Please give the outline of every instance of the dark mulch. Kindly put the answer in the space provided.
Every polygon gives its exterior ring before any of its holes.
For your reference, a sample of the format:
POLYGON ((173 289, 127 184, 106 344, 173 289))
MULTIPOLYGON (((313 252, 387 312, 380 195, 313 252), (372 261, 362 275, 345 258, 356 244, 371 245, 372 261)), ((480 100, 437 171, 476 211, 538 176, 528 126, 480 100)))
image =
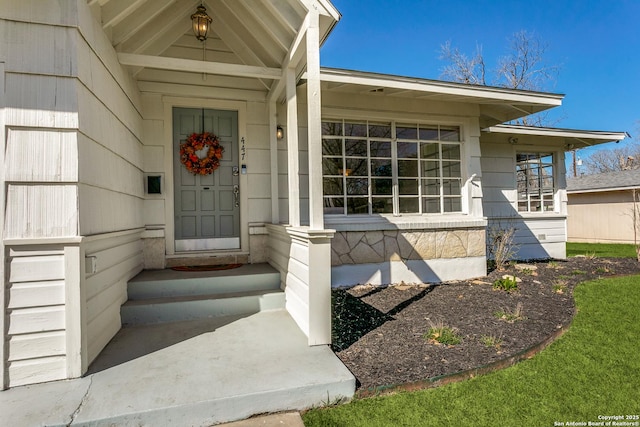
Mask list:
POLYGON ((578 283, 601 277, 640 273, 640 264, 634 259, 576 258, 565 261, 535 262, 522 271, 511 265, 506 272, 493 271, 488 276, 476 280, 460 281, 434 285, 396 285, 385 287, 360 286, 347 290, 335 290, 333 294, 334 320, 334 351, 357 378, 360 390, 413 382, 483 366, 519 353, 543 341, 572 319, 574 312, 573 290, 578 283), (437 345, 424 338, 431 326, 439 323, 456 329, 462 341, 456 346, 437 345), (493 289, 492 283, 506 274, 514 274, 522 280, 517 291, 509 293, 493 289), (496 316, 497 311, 513 313, 520 303, 524 318, 511 323, 496 316), (500 345, 492 347, 483 342, 483 337, 494 337, 500 339, 500 345))

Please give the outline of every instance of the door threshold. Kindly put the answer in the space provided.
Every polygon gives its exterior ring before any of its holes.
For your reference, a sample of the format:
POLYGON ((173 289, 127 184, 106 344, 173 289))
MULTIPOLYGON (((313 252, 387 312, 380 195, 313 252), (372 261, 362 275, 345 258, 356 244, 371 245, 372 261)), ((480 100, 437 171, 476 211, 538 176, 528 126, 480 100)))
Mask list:
POLYGON ((190 251, 177 251, 173 254, 166 254, 165 258, 169 259, 170 258, 184 257, 209 255, 214 256, 240 255, 248 255, 249 252, 236 249, 232 249, 228 250, 202 250, 198 251, 194 250, 190 251))
POLYGON ((249 264, 249 252, 233 251, 204 251, 194 252, 175 253, 173 255, 165 255, 165 268, 169 268, 173 267, 182 266, 214 265, 229 264, 249 264))

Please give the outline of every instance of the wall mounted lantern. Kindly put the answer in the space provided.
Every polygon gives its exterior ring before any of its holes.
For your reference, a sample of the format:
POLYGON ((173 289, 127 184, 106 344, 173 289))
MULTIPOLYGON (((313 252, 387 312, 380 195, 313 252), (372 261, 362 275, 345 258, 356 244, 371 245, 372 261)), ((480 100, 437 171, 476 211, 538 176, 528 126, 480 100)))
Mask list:
POLYGON ((194 34, 199 41, 205 41, 207 38, 207 34, 209 30, 212 18, 208 16, 206 12, 206 8, 202 4, 197 7, 197 11, 193 14, 191 16, 193 27, 194 34))
POLYGON ((278 124, 276 131, 276 136, 278 140, 279 140, 283 139, 284 135, 284 133, 283 128, 279 125, 278 124))

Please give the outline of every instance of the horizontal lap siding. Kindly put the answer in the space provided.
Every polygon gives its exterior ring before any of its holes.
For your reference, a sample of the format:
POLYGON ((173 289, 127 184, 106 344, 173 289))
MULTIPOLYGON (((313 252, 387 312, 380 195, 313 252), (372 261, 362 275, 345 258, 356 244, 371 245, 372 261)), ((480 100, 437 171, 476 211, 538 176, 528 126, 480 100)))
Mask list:
POLYGON ((6 292, 7 298, 7 321, 8 385, 11 387, 20 385, 66 378, 65 309, 65 263, 63 247, 21 247, 11 248, 7 274, 8 280, 6 292))
MULTIPOLYGON (((143 166, 141 104, 136 84, 117 59, 117 55, 86 2, 41 2, 26 0, 0 4, 0 16, 10 17, 11 21, 0 19, 0 33, 11 37, 3 52, 5 93, 4 128, 0 130, 7 135, 4 179, 8 182, 4 237, 15 239, 88 236, 142 228, 143 166)), ((72 248, 65 259, 65 246, 17 246, 6 248, 5 357, 6 387, 77 376, 82 369, 75 364, 79 358, 79 330, 87 334, 92 359, 119 328, 119 306, 126 298, 126 281, 141 270, 142 262, 140 236, 138 232, 126 236, 109 234, 106 248, 95 238, 85 245, 89 254, 98 256, 98 274, 89 276, 86 284, 81 261, 71 254, 84 254, 85 246, 72 248), (66 306, 80 294, 79 285, 92 287, 94 291, 86 307, 66 306), (88 311, 88 320, 79 314, 88 311)))
POLYGON ((517 257, 523 259, 562 258, 566 256, 565 244, 566 240, 566 219, 563 213, 567 211, 564 199, 565 187, 563 155, 557 151, 559 147, 528 144, 525 137, 519 138, 519 144, 514 145, 507 142, 506 137, 491 135, 483 135, 481 145, 482 155, 481 159, 483 194, 483 210, 489 221, 487 236, 489 238, 492 228, 516 228, 514 242, 518 248, 517 257), (555 174, 557 194, 556 201, 556 208, 559 212, 554 214, 544 213, 521 213, 516 210, 517 199, 515 165, 515 152, 556 152, 555 174))
MULTIPOLYGON (((517 248, 516 258, 523 259, 531 259, 566 258, 566 219, 562 217, 520 218, 509 218, 496 220, 489 219, 488 230, 495 228, 508 229, 515 228, 514 243, 517 248)), ((490 236, 490 231, 486 234, 490 236)))
POLYGON ((283 281, 286 298, 286 309, 304 333, 309 335, 309 272, 308 246, 302 244, 289 236, 284 227, 268 225, 269 239, 269 262, 278 270, 283 281))
POLYGON ((95 237, 85 245, 85 257, 94 257, 97 268, 95 273, 88 271, 84 285, 85 289, 88 350, 88 359, 90 363, 121 327, 120 307, 127 299, 127 282, 142 270, 143 261, 142 246, 139 232, 128 233, 95 237))

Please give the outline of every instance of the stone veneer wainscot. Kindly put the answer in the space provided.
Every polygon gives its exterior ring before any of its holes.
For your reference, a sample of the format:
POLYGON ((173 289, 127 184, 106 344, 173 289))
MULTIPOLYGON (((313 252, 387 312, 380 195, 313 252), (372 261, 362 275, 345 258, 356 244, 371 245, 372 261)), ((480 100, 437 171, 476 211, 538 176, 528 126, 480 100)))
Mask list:
POLYGON ((364 264, 394 261, 444 259, 454 258, 481 257, 485 256, 485 227, 477 228, 425 230, 406 230, 362 231, 340 231, 336 233, 331 243, 332 253, 332 266, 337 266, 351 264, 364 264))

